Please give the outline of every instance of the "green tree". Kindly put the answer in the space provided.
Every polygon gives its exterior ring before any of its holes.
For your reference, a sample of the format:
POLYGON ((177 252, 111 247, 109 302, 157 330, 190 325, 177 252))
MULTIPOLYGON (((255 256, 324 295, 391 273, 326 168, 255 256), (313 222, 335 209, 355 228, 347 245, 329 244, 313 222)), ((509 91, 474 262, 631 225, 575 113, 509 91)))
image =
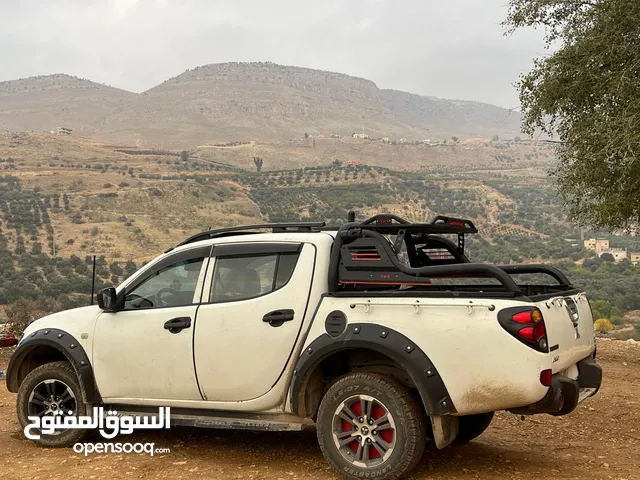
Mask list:
POLYGON ((181 151, 180 155, 181 159, 183 162, 187 162, 189 159, 189 152, 185 150, 186 151, 181 151))
POLYGON ((40 243, 38 242, 34 242, 32 245, 32 251, 31 253, 35 255, 40 255, 42 252, 42 247, 40 243))
POLYGON ((558 136, 560 161, 555 173, 560 194, 567 203, 571 216, 581 224, 610 229, 640 225, 640 94, 640 3, 636 0, 510 0, 508 17, 504 23, 509 32, 524 27, 541 27, 545 29, 546 43, 552 53, 534 61, 534 68, 521 78, 518 85, 523 112, 523 131, 531 135, 539 129, 548 134, 558 136))
POLYGON ((260 172, 262 168, 263 164, 263 159, 259 157, 253 157, 253 161, 255 165, 257 173, 258 172, 260 172))
POLYGON ((610 253, 606 252, 607 253, 603 253, 600 257, 603 261, 608 262, 614 262, 615 260, 614 256, 610 253))
POLYGON ((129 276, 136 272, 137 268, 136 264, 132 261, 130 260, 128 261, 127 261, 124 268, 127 276, 129 276))
POLYGON ((16 246, 15 253, 19 255, 25 252, 26 251, 25 246, 24 240, 22 236, 18 236, 16 242, 16 246))
POLYGON ((121 276, 124 272, 121 266, 116 262, 112 262, 110 265, 110 271, 113 275, 117 276, 121 276))

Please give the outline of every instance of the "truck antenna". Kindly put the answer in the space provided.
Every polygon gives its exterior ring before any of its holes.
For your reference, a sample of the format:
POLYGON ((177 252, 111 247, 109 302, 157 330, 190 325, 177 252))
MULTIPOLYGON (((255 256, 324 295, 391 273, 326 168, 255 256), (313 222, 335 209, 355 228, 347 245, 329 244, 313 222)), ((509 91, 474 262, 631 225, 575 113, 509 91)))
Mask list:
POLYGON ((91 296, 91 305, 93 305, 94 301, 95 282, 96 272, 96 257, 97 256, 93 255, 92 264, 92 275, 91 296))

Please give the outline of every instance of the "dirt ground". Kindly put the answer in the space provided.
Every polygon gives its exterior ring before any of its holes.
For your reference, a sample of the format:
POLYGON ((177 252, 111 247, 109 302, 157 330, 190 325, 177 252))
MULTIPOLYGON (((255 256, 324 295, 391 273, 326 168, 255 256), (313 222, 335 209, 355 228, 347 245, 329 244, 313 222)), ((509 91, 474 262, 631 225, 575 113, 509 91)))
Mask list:
MULTIPOLYGON (((605 372, 603 387, 597 396, 586 401, 572 414, 558 418, 542 415, 522 419, 502 411, 483 435, 468 445, 447 448, 441 451, 429 446, 411 479, 561 478, 566 479, 640 479, 640 343, 599 341, 598 360, 605 372)), ((16 420, 14 395, 7 392, 3 378, 0 387, 0 479, 100 479, 104 478, 221 479, 337 479, 322 456, 313 432, 295 433, 262 433, 176 428, 158 433, 140 433, 115 439, 121 442, 155 442, 157 448, 171 448, 171 453, 152 457, 142 454, 94 454, 84 457, 70 449, 40 449, 24 438, 16 420)), ((6 368, 9 349, 0 349, 0 369, 6 368)))

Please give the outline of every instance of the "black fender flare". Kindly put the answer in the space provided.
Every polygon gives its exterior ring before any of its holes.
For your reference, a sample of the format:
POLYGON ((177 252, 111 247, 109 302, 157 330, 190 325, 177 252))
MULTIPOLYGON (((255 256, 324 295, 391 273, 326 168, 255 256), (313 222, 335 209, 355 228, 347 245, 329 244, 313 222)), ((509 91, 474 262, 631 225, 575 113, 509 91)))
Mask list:
POLYGON ((23 361, 32 350, 40 346, 46 346, 54 348, 64 355, 74 368, 78 376, 86 403, 101 403, 101 397, 97 388, 91 363, 82 345, 70 334, 62 330, 53 328, 42 328, 31 333, 21 341, 11 358, 6 373, 6 381, 7 389, 13 393, 17 393, 19 386, 19 370, 23 361))
POLYGON ((344 332, 335 338, 325 333, 317 338, 302 352, 296 364, 289 392, 290 404, 293 414, 298 414, 301 410, 300 399, 307 380, 315 368, 321 361, 338 352, 351 349, 366 348, 382 353, 397 363, 405 369, 416 386, 428 415, 441 415, 457 413, 444 383, 436 368, 424 351, 402 334, 390 328, 375 324, 362 323, 348 324, 344 332))

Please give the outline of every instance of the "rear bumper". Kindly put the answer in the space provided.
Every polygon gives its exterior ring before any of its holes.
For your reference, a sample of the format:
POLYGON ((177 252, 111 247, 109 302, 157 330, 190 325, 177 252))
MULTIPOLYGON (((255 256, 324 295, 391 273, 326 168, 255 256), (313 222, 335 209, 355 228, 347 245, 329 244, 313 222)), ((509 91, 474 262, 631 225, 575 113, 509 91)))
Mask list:
POLYGON ((579 374, 576 380, 559 375, 553 376, 547 393, 543 399, 533 404, 508 410, 512 413, 523 415, 529 415, 543 413, 547 413, 556 416, 564 415, 571 412, 584 400, 596 394, 600 388, 602 380, 602 369, 595 361, 594 357, 589 357, 577 363, 579 374))

